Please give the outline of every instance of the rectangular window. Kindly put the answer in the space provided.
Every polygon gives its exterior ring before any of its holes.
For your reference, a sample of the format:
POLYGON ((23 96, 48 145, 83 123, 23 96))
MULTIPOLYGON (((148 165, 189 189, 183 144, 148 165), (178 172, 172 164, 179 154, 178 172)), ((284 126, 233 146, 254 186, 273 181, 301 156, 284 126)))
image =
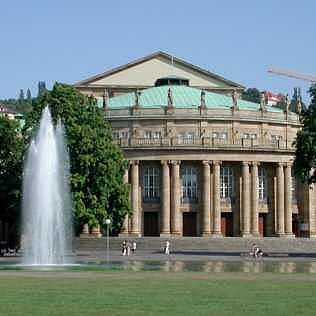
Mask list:
POLYGON ((191 167, 184 167, 181 174, 182 176, 182 198, 183 202, 196 202, 198 201, 197 174, 197 168, 191 167))
POLYGON ((266 201, 267 199, 267 171, 265 168, 259 167, 258 172, 258 197, 260 201, 266 201))
POLYGON ((225 167, 221 167, 220 174, 220 195, 221 199, 231 199, 233 196, 233 171, 232 167, 224 166, 225 167))
POLYGON ((114 140, 118 140, 119 138, 119 132, 117 131, 113 131, 112 133, 112 137, 114 140))
POLYGON ((277 142, 280 140, 282 140, 282 136, 280 135, 271 135, 271 141, 276 143, 277 142))
POLYGON ((161 137, 161 132, 159 131, 145 131, 144 134, 144 138, 147 139, 160 139, 161 137))
POLYGON ((251 133, 243 133, 243 139, 257 139, 257 134, 251 133))
POLYGON ((128 139, 129 137, 129 132, 127 131, 112 131, 112 136, 114 140, 123 139, 128 139))
POLYGON ((157 167, 145 167, 144 170, 143 183, 144 187, 143 194, 143 200, 146 201, 159 201, 160 199, 160 169, 157 167))

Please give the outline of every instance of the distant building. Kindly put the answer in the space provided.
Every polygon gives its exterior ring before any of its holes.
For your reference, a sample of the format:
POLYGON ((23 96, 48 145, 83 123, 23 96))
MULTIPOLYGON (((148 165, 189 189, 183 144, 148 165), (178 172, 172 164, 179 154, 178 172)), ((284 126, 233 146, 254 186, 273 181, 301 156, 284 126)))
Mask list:
POLYGON ((121 148, 125 156, 130 162, 130 167, 125 176, 125 181, 130 183, 133 215, 125 220, 122 230, 122 235, 141 236, 242 236, 316 237, 316 194, 314 186, 303 185, 294 178, 292 167, 294 156, 293 142, 300 125, 298 114, 273 106, 267 106, 264 94, 260 104, 242 100, 238 97, 245 87, 166 53, 158 52, 74 84, 82 93, 96 97, 112 127, 114 140, 121 148))
POLYGON ((15 119, 15 117, 18 113, 7 107, 8 106, 2 105, 0 103, 0 116, 9 118, 10 119, 15 119))
POLYGON ((275 106, 279 103, 283 101, 284 96, 280 94, 276 94, 270 91, 265 91, 265 96, 267 103, 268 106, 275 106))
POLYGON ((4 105, 0 104, 0 117, 6 117, 11 120, 18 120, 21 128, 24 124, 25 123, 23 114, 17 112, 11 109, 4 105))

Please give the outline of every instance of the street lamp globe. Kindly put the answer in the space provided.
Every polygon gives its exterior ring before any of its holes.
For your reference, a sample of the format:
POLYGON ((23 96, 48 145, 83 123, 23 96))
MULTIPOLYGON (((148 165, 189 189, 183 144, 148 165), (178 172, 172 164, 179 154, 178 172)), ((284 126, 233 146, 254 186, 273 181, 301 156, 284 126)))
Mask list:
POLYGON ((108 225, 112 222, 111 221, 110 219, 106 219, 105 222, 106 225, 108 225))

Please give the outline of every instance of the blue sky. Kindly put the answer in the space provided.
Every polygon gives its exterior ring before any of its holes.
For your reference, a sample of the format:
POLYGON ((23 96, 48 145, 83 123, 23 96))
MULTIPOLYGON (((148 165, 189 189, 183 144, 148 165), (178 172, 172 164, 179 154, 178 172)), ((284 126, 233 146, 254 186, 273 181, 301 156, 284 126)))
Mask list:
POLYGON ((248 87, 257 87, 263 90, 268 89, 276 92, 291 93, 294 86, 300 86, 305 92, 310 83, 303 81, 269 75, 266 71, 271 66, 290 69, 303 73, 316 75, 316 1, 312 0, 292 1, 271 0, 259 1, 252 0, 238 1, 219 0, 171 1, 144 1, 65 0, 45 1, 30 0, 25 1, 12 0, 0 2, 0 98, 16 97, 20 88, 29 89, 36 95, 38 80, 44 80, 50 88, 55 81, 73 83, 95 74, 159 50, 163 50, 248 87))

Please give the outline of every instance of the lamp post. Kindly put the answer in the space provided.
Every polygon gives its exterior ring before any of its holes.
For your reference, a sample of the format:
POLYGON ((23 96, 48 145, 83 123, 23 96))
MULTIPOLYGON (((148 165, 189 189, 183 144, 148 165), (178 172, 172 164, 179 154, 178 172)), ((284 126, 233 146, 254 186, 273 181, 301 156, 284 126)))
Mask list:
POLYGON ((109 227, 111 223, 111 220, 110 219, 106 219, 105 221, 106 227, 106 259, 108 266, 109 264, 109 227))

